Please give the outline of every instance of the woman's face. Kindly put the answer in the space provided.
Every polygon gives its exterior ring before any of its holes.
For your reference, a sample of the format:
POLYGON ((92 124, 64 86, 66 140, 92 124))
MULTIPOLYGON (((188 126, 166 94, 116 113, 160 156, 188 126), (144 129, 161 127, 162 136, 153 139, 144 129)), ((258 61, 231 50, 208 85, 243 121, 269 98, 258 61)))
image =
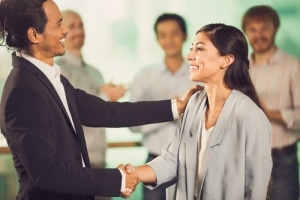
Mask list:
POLYGON ((221 81, 223 82, 223 77, 225 73, 223 66, 224 61, 224 57, 219 55, 219 53, 215 46, 212 43, 207 35, 203 32, 199 32, 195 37, 191 50, 188 54, 187 57, 189 63, 190 69, 190 74, 189 78, 193 81, 198 82, 211 83, 215 83, 221 81))

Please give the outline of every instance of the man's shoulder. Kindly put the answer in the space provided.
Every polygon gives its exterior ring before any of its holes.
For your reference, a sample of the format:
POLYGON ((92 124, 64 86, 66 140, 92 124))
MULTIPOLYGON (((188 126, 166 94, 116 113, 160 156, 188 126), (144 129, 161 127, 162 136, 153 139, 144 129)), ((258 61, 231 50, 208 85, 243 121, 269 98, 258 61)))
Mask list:
POLYGON ((294 55, 282 49, 278 49, 278 52, 279 56, 280 56, 286 61, 293 63, 299 63, 300 61, 300 59, 298 58, 294 55))
POLYGON ((140 77, 143 76, 149 77, 150 76, 153 74, 155 74, 162 73, 162 69, 161 65, 157 64, 153 64, 145 66, 138 70, 136 76, 140 77))

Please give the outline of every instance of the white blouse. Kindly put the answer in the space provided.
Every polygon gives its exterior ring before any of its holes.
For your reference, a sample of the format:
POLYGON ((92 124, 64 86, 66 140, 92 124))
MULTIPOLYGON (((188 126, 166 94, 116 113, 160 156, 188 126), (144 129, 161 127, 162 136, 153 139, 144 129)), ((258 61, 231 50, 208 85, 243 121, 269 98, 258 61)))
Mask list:
POLYGON ((200 188, 199 184, 201 167, 202 165, 202 160, 203 154, 207 146, 209 138, 211 134, 214 127, 214 126, 208 129, 205 128, 205 116, 204 114, 203 119, 202 127, 199 127, 200 135, 198 139, 198 170, 195 182, 195 197, 198 199, 199 192, 200 188))

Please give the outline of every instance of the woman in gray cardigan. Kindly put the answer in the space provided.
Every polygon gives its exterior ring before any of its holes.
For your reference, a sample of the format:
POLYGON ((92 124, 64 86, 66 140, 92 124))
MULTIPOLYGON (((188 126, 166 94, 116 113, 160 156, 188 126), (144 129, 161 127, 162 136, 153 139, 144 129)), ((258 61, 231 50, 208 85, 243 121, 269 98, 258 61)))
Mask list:
POLYGON ((203 27, 197 32, 190 52, 187 57, 190 67, 190 79, 196 82, 205 82, 205 89, 197 93, 191 98, 178 127, 176 135, 162 150, 162 155, 143 166, 134 167, 128 164, 126 168, 128 173, 132 170, 137 171, 140 181, 153 188, 163 184, 167 186, 167 200, 193 200, 197 199, 206 200, 239 200, 243 199, 260 200, 266 199, 272 166, 271 151, 271 126, 260 105, 257 95, 249 76, 248 45, 243 33, 235 27, 222 24, 210 24, 203 27))

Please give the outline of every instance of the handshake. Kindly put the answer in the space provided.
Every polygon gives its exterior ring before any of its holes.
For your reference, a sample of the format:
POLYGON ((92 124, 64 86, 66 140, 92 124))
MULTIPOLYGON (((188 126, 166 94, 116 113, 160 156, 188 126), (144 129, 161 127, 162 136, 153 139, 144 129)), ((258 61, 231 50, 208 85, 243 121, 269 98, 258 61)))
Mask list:
POLYGON ((137 172, 134 167, 130 164, 125 164, 127 165, 121 164, 118 167, 118 169, 122 171, 125 175, 122 180, 125 179, 125 189, 123 185, 122 186, 122 190, 120 194, 121 197, 125 198, 129 198, 134 190, 135 190, 136 186, 139 182, 140 181, 139 176, 137 172))
POLYGON ((127 165, 120 164, 118 167, 119 171, 120 170, 126 175, 125 179, 125 190, 123 186, 120 196, 124 198, 128 198, 132 195, 131 194, 135 189, 137 184, 140 182, 151 184, 155 184, 156 182, 156 175, 153 169, 148 165, 147 164, 135 167, 130 164, 125 164, 127 165))

